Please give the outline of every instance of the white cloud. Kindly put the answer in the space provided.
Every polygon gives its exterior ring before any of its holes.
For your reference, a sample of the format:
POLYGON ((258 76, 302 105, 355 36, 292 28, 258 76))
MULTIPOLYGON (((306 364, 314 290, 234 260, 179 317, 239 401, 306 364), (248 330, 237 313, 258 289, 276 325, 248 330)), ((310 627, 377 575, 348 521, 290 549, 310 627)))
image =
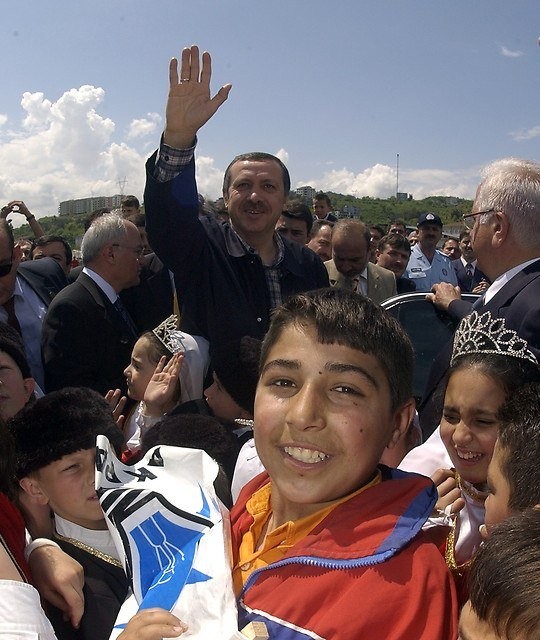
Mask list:
POLYGON ((87 85, 67 90, 58 100, 52 101, 41 93, 24 93, 21 102, 23 115, 18 127, 14 125, 9 132, 4 132, 0 144, 0 164, 3 168, 0 183, 0 204, 13 199, 22 199, 37 216, 57 214, 59 201, 93 195, 112 195, 120 191, 119 181, 126 179, 125 191, 141 196, 144 188, 144 163, 147 155, 145 151, 114 140, 115 122, 99 114, 97 110, 105 95, 103 89, 87 85))
MULTIPOLYGON (((87 85, 67 91, 55 101, 40 93, 25 93, 21 101, 22 113, 18 123, 10 116, 10 127, 0 136, 0 204, 21 198, 38 217, 57 214, 59 202, 67 199, 120 193, 120 183, 125 182, 123 191, 142 197, 145 179, 144 168, 145 160, 158 143, 158 128, 161 124, 161 117, 153 113, 132 121, 129 127, 117 127, 115 122, 99 113, 99 106, 106 97, 103 89, 87 85)), ((325 173, 300 182, 297 186, 309 184, 315 188, 362 196, 387 197, 395 195, 395 167, 378 164, 356 173, 345 167, 339 170, 327 168, 325 173)), ((472 197, 478 180, 478 171, 456 172, 437 170, 407 170, 401 169, 399 189, 412 194, 418 199, 431 195, 447 195, 472 197)), ((220 196, 224 168, 215 166, 214 157, 197 156, 197 178, 200 193, 214 200, 220 196)), ((287 164, 290 154, 282 147, 275 154, 287 164)), ((0 114, 0 126, 7 121, 7 117, 0 114)))
POLYGON ((500 52, 502 56, 512 58, 518 58, 523 56, 525 54, 521 51, 517 50, 518 51, 513 51, 504 46, 500 46, 500 52))
POLYGON ((540 137, 540 124, 527 130, 520 130, 508 133, 515 141, 521 141, 528 140, 540 137))
MULTIPOLYGON (((370 197, 387 198, 396 194, 396 175, 395 168, 387 165, 377 164, 356 174, 345 168, 328 172, 320 178, 314 178, 296 183, 297 187, 307 185, 311 186, 318 190, 329 191, 363 197, 370 197)), ((468 198, 472 198, 479 180, 478 170, 467 172, 453 172, 445 170, 429 169, 419 169, 417 170, 400 170, 399 190, 404 192, 412 193, 415 199, 420 199, 433 195, 444 195, 468 198)))
POLYGON ((147 136, 156 132, 162 125, 162 119, 160 115, 154 112, 148 113, 146 118, 135 119, 130 123, 127 134, 127 140, 147 136))
POLYGON ((7 123, 8 119, 7 115, 3 114, 0 113, 0 127, 7 123))

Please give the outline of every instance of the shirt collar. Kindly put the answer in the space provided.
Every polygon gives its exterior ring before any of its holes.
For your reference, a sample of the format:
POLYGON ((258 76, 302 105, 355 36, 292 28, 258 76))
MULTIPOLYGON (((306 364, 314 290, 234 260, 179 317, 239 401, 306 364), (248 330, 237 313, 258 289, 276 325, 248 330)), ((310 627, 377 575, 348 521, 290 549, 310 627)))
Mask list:
POLYGON ((112 286, 97 273, 91 269, 87 267, 83 267, 82 272, 86 274, 90 278, 94 281, 107 297, 113 305, 119 296, 112 286))

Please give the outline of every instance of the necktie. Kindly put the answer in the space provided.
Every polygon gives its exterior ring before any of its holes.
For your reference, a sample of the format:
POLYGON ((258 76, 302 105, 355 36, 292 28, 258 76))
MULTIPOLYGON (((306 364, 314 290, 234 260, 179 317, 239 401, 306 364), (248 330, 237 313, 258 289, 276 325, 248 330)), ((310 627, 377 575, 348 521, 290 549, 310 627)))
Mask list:
POLYGON ((471 264, 467 264, 466 267, 466 274, 469 281, 469 284, 472 285, 473 276, 474 270, 473 272, 473 267, 471 264))
POLYGON ((2 305, 7 313, 7 324, 13 328, 21 335, 21 328, 19 322, 15 313, 14 304, 14 297, 12 296, 2 305))
POLYGON ((137 337, 138 334, 137 329, 131 317, 118 296, 113 305, 118 312, 129 329, 133 337, 137 337))

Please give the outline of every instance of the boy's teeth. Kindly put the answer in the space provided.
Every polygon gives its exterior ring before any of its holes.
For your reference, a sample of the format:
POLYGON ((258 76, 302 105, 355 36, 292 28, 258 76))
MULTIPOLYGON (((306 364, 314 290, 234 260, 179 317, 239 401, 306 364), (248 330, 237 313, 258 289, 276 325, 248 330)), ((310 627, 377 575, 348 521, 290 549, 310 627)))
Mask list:
POLYGON ((464 452, 458 451, 457 453, 460 458, 467 460, 470 460, 474 459, 479 458, 483 455, 480 453, 468 452, 464 452))
POLYGON ((285 447, 284 450, 288 455, 297 460, 306 463, 317 463, 326 459, 330 456, 322 452, 316 450, 300 448, 301 447, 285 447))

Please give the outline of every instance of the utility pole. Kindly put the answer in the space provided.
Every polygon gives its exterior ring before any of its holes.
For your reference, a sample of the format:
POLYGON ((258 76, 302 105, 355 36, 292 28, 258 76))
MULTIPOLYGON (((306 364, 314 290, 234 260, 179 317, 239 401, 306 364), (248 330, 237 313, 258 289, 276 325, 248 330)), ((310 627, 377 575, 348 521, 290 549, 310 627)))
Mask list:
POLYGON ((397 153, 396 162, 396 200, 398 199, 399 187, 399 153, 397 153))

